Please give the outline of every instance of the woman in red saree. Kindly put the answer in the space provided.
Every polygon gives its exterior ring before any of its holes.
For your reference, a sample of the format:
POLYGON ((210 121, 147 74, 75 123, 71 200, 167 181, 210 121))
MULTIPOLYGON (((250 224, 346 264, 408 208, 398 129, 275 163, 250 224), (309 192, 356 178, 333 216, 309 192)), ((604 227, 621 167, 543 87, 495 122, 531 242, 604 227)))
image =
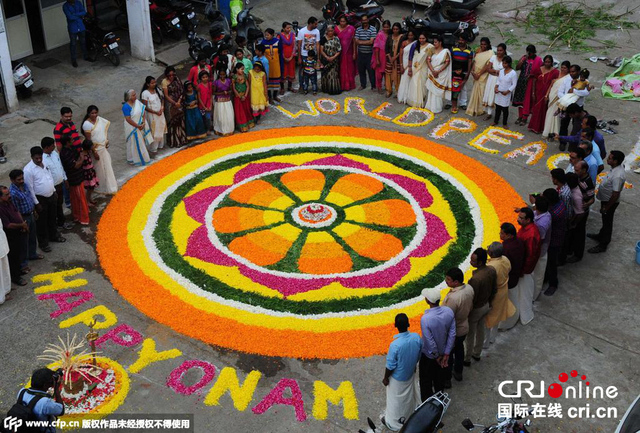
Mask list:
POLYGON ((339 24, 335 29, 335 33, 338 37, 342 48, 340 58, 340 76, 341 88, 343 91, 347 91, 355 89, 355 78, 356 74, 355 57, 354 44, 355 28, 349 24, 343 15, 339 20, 339 24))
POLYGON ((384 20, 382 27, 382 31, 379 31, 374 41, 373 50, 373 54, 371 60, 371 66, 375 72, 376 82, 376 87, 379 93, 383 93, 383 85, 385 80, 386 58, 386 42, 391 30, 391 24, 389 20, 384 20))
POLYGON ((533 86, 532 97, 532 108, 531 112, 532 116, 529 124, 528 129, 535 133, 541 133, 544 128, 546 113, 548 106, 548 91, 553 82, 559 75, 559 70, 553 67, 553 57, 547 54, 544 59, 540 74, 536 78, 533 86))

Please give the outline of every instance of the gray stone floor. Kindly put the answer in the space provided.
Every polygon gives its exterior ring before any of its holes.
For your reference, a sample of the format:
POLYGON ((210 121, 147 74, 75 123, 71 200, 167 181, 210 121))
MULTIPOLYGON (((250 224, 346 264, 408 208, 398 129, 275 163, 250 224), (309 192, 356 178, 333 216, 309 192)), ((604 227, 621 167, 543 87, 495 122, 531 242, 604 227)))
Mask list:
MULTIPOLYGON (((119 323, 126 323, 157 342, 159 350, 177 347, 183 354, 182 358, 153 364, 138 374, 131 374, 132 390, 116 414, 173 413, 194 413, 196 432, 356 431, 366 427, 366 416, 377 419, 384 409, 385 393, 380 381, 384 370, 383 356, 337 361, 270 358, 240 353, 209 346, 181 335, 143 315, 119 296, 104 276, 95 253, 95 226, 108 200, 101 198, 98 208, 91 213, 92 225, 65 232, 68 242, 54 247, 45 260, 33 264, 32 276, 80 266, 87 270, 82 276, 96 297, 76 312, 103 304, 117 314, 119 323), (202 393, 184 397, 165 386, 170 371, 189 358, 211 361, 219 370, 230 365, 245 374, 254 369, 264 373, 250 407, 256 404, 283 378, 295 378, 301 386, 308 416, 304 424, 296 421, 292 407, 276 406, 263 415, 236 411, 227 395, 217 407, 202 404, 209 386, 202 393), (317 421, 310 415, 313 402, 313 381, 319 379, 334 386, 347 379, 353 382, 358 397, 360 421, 344 420, 341 408, 331 407, 326 421, 317 421)), ((467 416, 480 423, 493 421, 500 397, 496 389, 502 380, 544 380, 547 385, 561 373, 575 369, 588 375, 593 385, 616 386, 620 393, 614 400, 579 400, 566 404, 616 407, 619 418, 640 391, 640 329, 638 318, 638 296, 640 268, 635 262, 635 243, 640 240, 639 198, 640 176, 628 171, 627 179, 635 187, 624 191, 615 221, 614 240, 606 254, 587 255, 581 263, 560 268, 561 288, 552 298, 542 296, 535 305, 536 319, 530 324, 499 334, 497 342, 486 353, 482 361, 465 370, 464 381, 450 389, 452 400, 443 431, 463 431, 460 422, 467 416)), ((39 144, 41 137, 51 134, 61 105, 72 106, 77 124, 89 104, 97 104, 102 116, 112 121, 110 149, 119 183, 124 183, 140 170, 126 165, 121 110, 122 93, 129 88, 140 89, 146 75, 160 76, 164 66, 126 57, 118 68, 99 62, 93 64, 81 63, 77 70, 66 63, 67 51, 62 49, 44 55, 59 56, 64 63, 45 70, 33 68, 36 90, 32 100, 22 102, 20 112, 0 118, 0 140, 7 144, 9 161, 0 167, 0 179, 7 184, 9 170, 27 164, 29 147, 39 144)), ((53 320, 48 317, 54 306, 51 301, 38 301, 33 290, 37 285, 30 284, 11 293, 12 299, 0 307, 1 350, 0 409, 11 406, 14 396, 36 366, 44 345, 67 333, 57 326, 69 314, 53 320)), ((470 136, 453 134, 440 142, 474 158, 501 174, 522 196, 551 186, 545 160, 558 149, 550 144, 544 159, 535 166, 526 166, 522 159, 510 160, 476 151, 466 144, 470 136)), ((619 120, 618 135, 606 135, 607 149, 630 152, 638 139, 638 103, 603 99, 598 90, 587 99, 586 108, 599 118, 619 120)), ((365 128, 394 130, 425 137, 449 116, 443 112, 428 126, 411 130, 356 114, 299 118, 293 122, 273 109, 258 128, 285 128, 301 125, 357 125, 365 128)), ((289 2, 260 2, 253 11, 265 21, 262 25, 276 28, 283 19, 305 21, 310 14, 320 15, 321 0, 298 2, 294 13, 289 2)), ((618 420, 570 419, 535 419, 531 431, 612 432, 618 420)), ((572 54, 557 50, 551 54, 590 67, 597 88, 612 69, 602 63, 592 64, 585 59, 600 52, 572 54)), ((105 344, 103 354, 127 366, 135 361, 139 347, 125 348, 105 344)), ((639 31, 619 35, 621 49, 611 52, 628 57, 637 51, 627 38, 640 36, 639 31)), ((410 13, 410 3, 395 3, 387 7, 387 17, 393 22, 410 13)), ((501 10, 513 7, 510 0, 488 0, 480 18, 491 21, 489 10, 501 10)), ((289 110, 299 110, 307 97, 288 94, 282 105, 289 110)), ((387 99, 368 91, 347 94, 366 98, 368 107, 375 107, 387 99)), ((482 34, 499 43, 501 36, 481 23, 482 34)), ((524 143, 540 139, 523 128, 513 127, 513 111, 511 128, 525 133, 524 143)), ((599 228, 599 214, 592 212, 588 231, 599 228)), ((83 335, 87 328, 80 325, 68 329, 83 335)), ((405 108, 395 104, 388 112, 398 114, 405 108)), ((476 119, 480 133, 486 122, 476 119)), ((632 1, 615 4, 621 10, 632 1)), ((511 29, 511 23, 505 22, 503 31, 511 29)), ((199 378, 186 376, 185 383, 199 378)), ((537 43, 540 38, 532 34, 531 40, 537 43)), ((512 49, 519 55, 523 47, 512 49)), ((161 157, 174 152, 165 150, 161 157)), ((542 44, 539 53, 546 54, 542 44)))

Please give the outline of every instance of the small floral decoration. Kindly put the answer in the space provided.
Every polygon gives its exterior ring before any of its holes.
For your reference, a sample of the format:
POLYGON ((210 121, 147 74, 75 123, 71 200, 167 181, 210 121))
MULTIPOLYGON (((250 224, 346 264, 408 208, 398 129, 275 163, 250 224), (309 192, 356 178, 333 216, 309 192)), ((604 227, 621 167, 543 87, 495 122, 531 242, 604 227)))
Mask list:
POLYGON ((194 393, 213 380, 216 374, 216 369, 214 365, 208 362, 200 360, 189 360, 184 362, 177 368, 173 370, 167 379, 167 386, 171 388, 179 394, 190 395, 194 393), (202 375, 200 379, 195 383, 193 385, 187 386, 182 382, 182 378, 185 373, 192 369, 197 369, 201 371, 202 375))
POLYGON ((393 119, 390 117, 382 114, 386 109, 392 106, 393 105, 387 102, 383 102, 383 103, 375 109, 369 113, 369 116, 378 120, 385 121, 390 121, 393 119))
POLYGON ((425 108, 415 107, 407 107, 403 113, 391 121, 399 126, 410 127, 420 127, 428 125, 434 118, 434 114, 429 110, 425 108), (408 121, 413 118, 423 119, 414 123, 408 121))
POLYGON ((508 159, 514 159, 520 156, 527 156, 526 165, 534 165, 539 162, 543 155, 547 147, 546 143, 542 141, 536 141, 528 144, 505 154, 504 153, 504 157, 508 159))
POLYGON ((524 134, 495 126, 491 126, 487 128, 479 135, 469 142, 470 146, 487 153, 498 154, 499 150, 489 148, 484 145, 491 141, 505 145, 511 145, 511 139, 523 140, 524 134))
POLYGON ((315 101, 315 106, 317 110, 321 113, 328 115, 334 115, 340 112, 341 108, 340 103, 330 98, 322 98, 315 101), (327 105, 330 108, 326 108, 327 105))
POLYGON ((560 164, 564 162, 569 162, 569 153, 560 153, 550 156, 547 160, 547 167, 550 171, 556 168, 561 168, 560 164))
POLYGON ((365 107, 365 103, 366 103, 365 99, 358 97, 347 97, 344 101, 344 113, 349 114, 353 110, 352 105, 355 105, 355 109, 360 113, 365 115, 369 114, 365 107))
POLYGON ((473 132, 477 127, 477 123, 469 119, 458 117, 452 117, 445 123, 441 125, 436 128, 431 132, 430 136, 436 139, 441 139, 447 137, 452 131, 463 133, 469 133, 473 132))
POLYGON ((318 110, 314 104, 311 100, 307 100, 304 104, 307 106, 307 110, 302 109, 294 113, 286 109, 280 105, 276 105, 275 108, 280 112, 289 118, 294 120, 304 115, 315 117, 320 114, 318 110))

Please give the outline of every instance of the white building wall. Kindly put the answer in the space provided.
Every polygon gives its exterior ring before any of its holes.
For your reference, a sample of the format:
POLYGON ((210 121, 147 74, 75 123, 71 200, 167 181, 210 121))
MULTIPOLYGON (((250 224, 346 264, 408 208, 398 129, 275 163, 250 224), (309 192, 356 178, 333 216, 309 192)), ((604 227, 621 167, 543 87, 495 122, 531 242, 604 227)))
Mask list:
POLYGON ((11 55, 5 29, 5 22, 1 6, 0 8, 0 70, 1 78, 4 90, 7 107, 10 112, 18 109, 18 100, 13 78, 11 63, 11 55))
POLYGON ((132 56, 143 60, 148 60, 155 61, 155 54, 151 31, 150 17, 148 0, 127 0, 127 10, 131 47, 131 52, 132 56))

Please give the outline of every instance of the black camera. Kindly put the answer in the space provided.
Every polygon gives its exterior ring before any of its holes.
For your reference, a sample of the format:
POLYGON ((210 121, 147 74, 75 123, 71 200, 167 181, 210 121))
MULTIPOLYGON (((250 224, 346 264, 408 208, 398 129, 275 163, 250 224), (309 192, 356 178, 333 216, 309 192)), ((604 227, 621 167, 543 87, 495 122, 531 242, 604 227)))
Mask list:
POLYGON ((62 368, 58 368, 60 369, 55 370, 53 376, 54 381, 59 382, 63 376, 64 373, 62 368))

